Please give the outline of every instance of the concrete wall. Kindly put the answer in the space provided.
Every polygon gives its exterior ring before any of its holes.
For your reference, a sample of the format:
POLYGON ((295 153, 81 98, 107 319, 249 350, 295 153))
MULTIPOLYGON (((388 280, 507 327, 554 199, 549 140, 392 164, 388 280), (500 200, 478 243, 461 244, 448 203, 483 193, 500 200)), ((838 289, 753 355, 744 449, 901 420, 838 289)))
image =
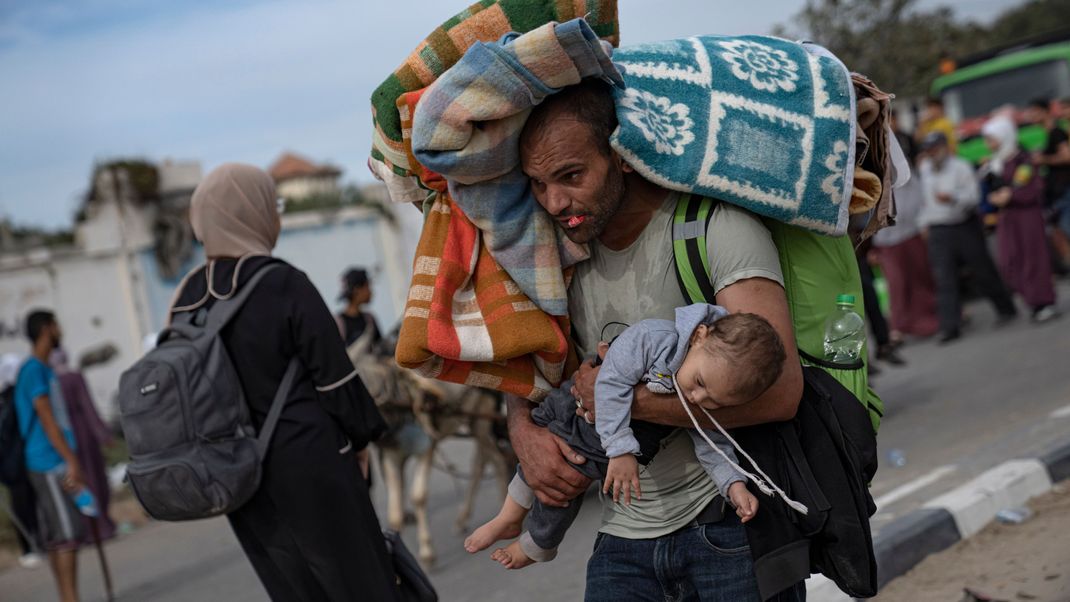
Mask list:
MULTIPOLYGON (((144 246, 127 254, 120 249, 87 253, 71 249, 59 254, 43 251, 0 257, 0 352, 29 353, 29 345, 22 332, 26 314, 37 307, 55 311, 64 330, 64 344, 74 362, 86 351, 107 342, 117 347, 119 355, 108 363, 85 371, 102 416, 112 418, 119 375, 143 354, 143 339, 162 330, 171 298, 181 278, 164 279, 158 271, 152 249, 144 246)), ((416 210, 402 206, 400 224, 395 227, 377 213, 363 209, 323 212, 304 212, 283 216, 283 229, 275 254, 307 273, 333 313, 343 306, 337 299, 342 271, 351 266, 363 266, 372 274, 373 300, 370 308, 385 331, 393 327, 403 311, 420 216, 416 210)), ((197 246, 182 274, 205 262, 203 249, 197 246)))
POLYGON ((372 280, 373 298, 370 309, 375 314, 382 329, 389 330, 400 315, 404 305, 398 305, 396 291, 400 286, 408 287, 408 274, 398 267, 397 257, 405 252, 399 247, 390 225, 377 214, 361 209, 349 209, 339 212, 317 213, 300 213, 284 216, 284 230, 274 253, 305 272, 323 297, 331 312, 338 312, 344 304, 336 300, 340 290, 340 276, 349 266, 361 266, 369 270, 372 280))
POLYGON ((140 356, 142 331, 137 304, 145 304, 144 293, 136 288, 131 268, 121 255, 95 255, 69 254, 56 257, 45 255, 24 258, 18 262, 8 260, 0 269, 0 317, 3 327, 0 337, 0 351, 28 355, 31 346, 23 333, 24 318, 30 311, 40 308, 55 312, 63 330, 63 343, 74 363, 85 352, 104 344, 112 344, 119 354, 109 362, 86 370, 85 375, 99 408, 106 419, 112 416, 113 400, 120 373, 140 356))
POLYGON ((290 179, 276 185, 277 193, 282 198, 298 201, 313 195, 333 193, 338 191, 337 176, 321 176, 319 177, 306 177, 290 179))

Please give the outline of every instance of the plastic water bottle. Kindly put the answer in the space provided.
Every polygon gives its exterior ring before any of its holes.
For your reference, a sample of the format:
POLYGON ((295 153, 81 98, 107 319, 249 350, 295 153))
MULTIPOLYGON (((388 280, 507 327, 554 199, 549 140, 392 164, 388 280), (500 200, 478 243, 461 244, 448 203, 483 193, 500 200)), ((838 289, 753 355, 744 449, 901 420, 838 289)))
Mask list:
POLYGON ((90 517, 96 517, 100 514, 95 497, 84 485, 73 497, 73 501, 80 512, 84 515, 90 517))
POLYGON ((826 322, 824 338, 824 351, 826 360, 837 363, 853 363, 860 358, 861 350, 866 338, 864 321, 860 315, 854 311, 855 299, 854 295, 839 295, 836 299, 837 308, 826 322))
MULTIPOLYGON (((99 508, 95 497, 87 487, 83 486, 80 490, 74 493, 71 498, 78 510, 84 515, 90 517, 95 517, 99 516, 99 508)), ((67 463, 62 463, 50 471, 62 477, 67 471, 67 463)))

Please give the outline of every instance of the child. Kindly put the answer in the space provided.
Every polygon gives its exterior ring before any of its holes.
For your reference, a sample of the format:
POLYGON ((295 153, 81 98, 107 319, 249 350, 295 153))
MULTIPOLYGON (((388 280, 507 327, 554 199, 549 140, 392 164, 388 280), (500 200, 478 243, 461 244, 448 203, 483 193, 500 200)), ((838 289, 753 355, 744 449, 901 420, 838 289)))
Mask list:
MULTIPOLYGON (((779 377, 786 354, 777 333, 765 319, 753 314, 730 314, 723 308, 702 303, 676 309, 676 320, 644 320, 624 331, 611 345, 596 380, 596 413, 594 426, 577 416, 575 400, 568 394, 568 384, 556 390, 531 413, 534 421, 562 438, 589 462, 573 466, 590 478, 603 480, 603 493, 612 492, 614 502, 631 503, 631 496, 641 500, 638 465, 649 463, 661 440, 674 428, 629 420, 635 385, 642 383, 657 394, 678 391, 689 402, 711 408, 743 405, 763 394, 779 377)), ((538 502, 519 468, 500 513, 464 541, 469 554, 483 550, 501 538, 521 537, 491 556, 507 568, 522 568, 536 561, 548 561, 556 557, 556 548, 578 513, 582 498, 573 499, 566 508, 547 507, 538 502), (526 516, 528 532, 519 533, 526 516)), ((757 511, 758 501, 747 489, 744 475, 738 470, 731 445, 716 431, 703 431, 720 449, 715 451, 697 430, 691 430, 697 457, 726 499, 730 501, 743 522, 749 521, 757 511)))

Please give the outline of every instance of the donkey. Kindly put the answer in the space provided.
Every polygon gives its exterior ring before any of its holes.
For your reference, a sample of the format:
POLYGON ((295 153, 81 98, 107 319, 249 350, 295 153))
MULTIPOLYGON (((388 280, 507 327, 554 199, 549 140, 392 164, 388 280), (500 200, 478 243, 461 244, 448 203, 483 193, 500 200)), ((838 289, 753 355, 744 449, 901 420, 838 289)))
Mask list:
POLYGON ((404 521, 404 467, 409 457, 416 457, 417 465, 411 487, 410 499, 417 523, 420 560, 427 566, 433 565, 435 558, 427 512, 429 486, 432 464, 438 444, 447 437, 468 434, 475 442, 469 487, 456 521, 457 530, 464 533, 487 463, 492 466, 499 485, 500 497, 505 498, 510 472, 506 454, 499 445, 499 431, 495 425, 503 420, 498 393, 482 389, 427 379, 397 365, 392 356, 379 353, 371 343, 372 332, 366 332, 348 348, 348 353, 363 381, 390 426, 388 434, 377 443, 388 500, 387 519, 390 528, 401 531, 404 521))

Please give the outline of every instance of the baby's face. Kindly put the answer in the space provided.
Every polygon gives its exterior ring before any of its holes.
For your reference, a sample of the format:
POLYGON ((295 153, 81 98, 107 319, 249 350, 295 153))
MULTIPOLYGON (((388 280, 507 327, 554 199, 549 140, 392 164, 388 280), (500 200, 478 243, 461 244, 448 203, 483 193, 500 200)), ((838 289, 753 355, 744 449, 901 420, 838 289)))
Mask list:
POLYGON ((712 409, 746 404, 750 399, 740 399, 732 394, 735 377, 731 372, 727 362, 721 357, 707 351, 701 341, 693 341, 680 369, 677 373, 677 383, 685 399, 691 403, 712 409))

